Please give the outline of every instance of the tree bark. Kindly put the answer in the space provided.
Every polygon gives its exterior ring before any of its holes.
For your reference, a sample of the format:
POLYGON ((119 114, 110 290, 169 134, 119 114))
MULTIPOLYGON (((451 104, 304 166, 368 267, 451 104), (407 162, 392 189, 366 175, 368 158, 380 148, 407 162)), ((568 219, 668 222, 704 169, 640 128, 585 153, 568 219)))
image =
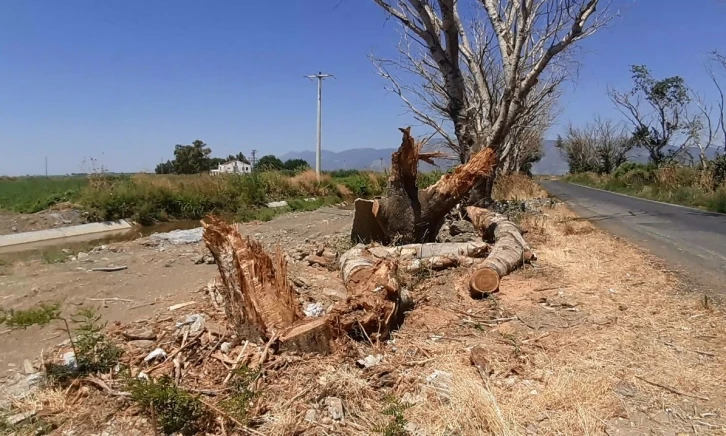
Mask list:
POLYGON ((392 330, 396 329, 403 321, 403 314, 412 307, 412 301, 409 295, 401 289, 398 279, 398 265, 393 259, 379 259, 362 245, 349 250, 340 257, 342 277, 348 293, 348 298, 345 304, 338 304, 333 307, 332 315, 338 329, 348 333, 352 338, 360 340, 385 340, 392 330))
POLYGON ((474 226, 485 239, 491 239, 495 242, 491 251, 480 267, 472 273, 470 280, 470 296, 477 298, 498 291, 501 278, 514 271, 524 263, 536 259, 529 246, 522 236, 521 229, 504 216, 479 207, 469 206, 466 211, 474 226))
POLYGON ((397 277, 397 262, 392 259, 380 259, 370 253, 367 249, 358 247, 348 251, 340 259, 344 282, 348 291, 348 298, 335 304, 328 314, 319 318, 305 318, 297 301, 295 293, 287 278, 286 264, 283 253, 278 249, 274 260, 264 251, 259 243, 249 238, 243 238, 235 228, 214 217, 210 217, 204 224, 203 238, 214 257, 224 284, 219 287, 226 315, 239 337, 262 344, 277 336, 283 349, 324 354, 330 353, 335 347, 335 340, 345 335, 360 340, 384 340, 403 320, 403 313, 411 307, 411 299, 400 289, 397 277))
POLYGON ((414 141, 409 127, 400 129, 403 134, 402 144, 397 151, 392 154, 392 163, 387 196, 372 202, 371 213, 377 222, 384 236, 382 242, 392 242, 402 244, 433 241, 443 223, 445 216, 468 192, 478 179, 490 173, 495 161, 494 151, 489 148, 479 151, 465 164, 458 166, 453 173, 446 174, 435 184, 425 189, 419 189, 416 183, 418 160, 433 163, 433 158, 438 157, 439 153, 421 153, 422 144, 414 141))
POLYGON ((259 243, 249 238, 243 238, 236 229, 217 218, 211 216, 208 223, 202 221, 204 228, 203 239, 214 257, 224 284, 221 288, 224 298, 224 306, 226 315, 241 337, 254 341, 265 342, 278 333, 289 328, 304 316, 296 300, 294 291, 288 282, 286 272, 286 264, 282 252, 278 249, 275 260, 266 254, 259 243))

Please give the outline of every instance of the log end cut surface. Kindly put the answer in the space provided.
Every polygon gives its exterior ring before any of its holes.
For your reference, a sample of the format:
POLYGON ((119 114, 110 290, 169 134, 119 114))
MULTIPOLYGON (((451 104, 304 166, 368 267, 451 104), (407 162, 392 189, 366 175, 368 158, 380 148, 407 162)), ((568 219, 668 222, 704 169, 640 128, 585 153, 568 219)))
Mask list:
POLYGON ((482 268, 475 271, 472 275, 470 281, 470 295, 474 298, 480 298, 492 293, 497 292, 499 288, 499 275, 493 269, 487 268, 482 268))

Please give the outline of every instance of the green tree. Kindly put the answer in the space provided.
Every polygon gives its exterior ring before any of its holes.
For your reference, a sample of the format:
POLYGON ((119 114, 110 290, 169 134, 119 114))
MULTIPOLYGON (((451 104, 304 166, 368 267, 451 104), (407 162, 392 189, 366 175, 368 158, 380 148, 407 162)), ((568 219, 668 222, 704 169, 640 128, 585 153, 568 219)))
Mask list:
POLYGON ((267 155, 260 158, 256 165, 256 169, 261 171, 278 170, 284 169, 284 164, 280 159, 273 155, 267 155))
POLYGON ((621 113, 623 113, 633 128, 632 139, 635 146, 645 149, 648 153, 650 161, 657 166, 674 161, 687 151, 690 138, 688 134, 690 126, 687 114, 687 108, 690 102, 689 91, 684 79, 679 76, 668 77, 663 79, 655 79, 645 65, 633 65, 631 68, 633 87, 629 92, 622 93, 612 89, 608 91, 611 99, 621 113), (682 139, 682 143, 676 144, 677 139, 682 139))
POLYGON ((230 155, 227 157, 227 161, 237 160, 247 164, 251 163, 249 161, 242 152, 240 152, 235 155, 230 155))
POLYGON ((190 145, 184 145, 176 144, 174 152, 175 157, 174 166, 176 174, 196 174, 208 171, 210 170, 210 158, 211 150, 202 140, 196 140, 190 145))
POLYGON ((155 171, 156 174, 171 174, 175 172, 174 164, 173 161, 167 160, 166 162, 160 163, 156 166, 155 171))
POLYGON ((290 159, 285 161, 283 165, 285 169, 294 171, 303 170, 310 168, 308 162, 302 159, 290 159))

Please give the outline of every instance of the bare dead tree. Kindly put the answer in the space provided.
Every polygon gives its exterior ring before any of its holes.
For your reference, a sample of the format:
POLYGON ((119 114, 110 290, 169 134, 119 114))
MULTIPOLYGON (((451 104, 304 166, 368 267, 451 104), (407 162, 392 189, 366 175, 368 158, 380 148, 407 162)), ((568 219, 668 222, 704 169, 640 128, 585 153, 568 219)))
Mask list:
POLYGON ((569 49, 578 41, 591 35, 608 22, 608 2, 600 13, 596 9, 605 2, 597 0, 477 0, 473 14, 462 19, 457 0, 373 0, 403 26, 398 59, 376 59, 375 64, 389 83, 389 89, 399 95, 418 121, 429 126, 443 137, 462 163, 467 162, 473 154, 485 148, 493 148, 497 158, 495 170, 508 161, 509 156, 521 142, 506 139, 517 125, 521 131, 529 129, 532 123, 527 121, 528 112, 546 113, 560 84, 567 78, 573 64, 569 49))
POLYGON ((710 63, 707 66, 707 71, 717 91, 716 108, 717 113, 715 123, 715 135, 720 139, 717 143, 722 153, 726 152, 726 112, 723 86, 719 80, 719 76, 723 77, 726 73, 726 56, 714 51, 711 55, 710 63))
POLYGON ((576 127, 570 123, 566 128, 564 136, 559 136, 556 145, 569 165, 570 171, 574 173, 591 171, 601 173, 610 173, 627 161, 627 154, 632 149, 634 144, 626 128, 608 119, 603 119, 596 115, 593 121, 582 127, 576 127))

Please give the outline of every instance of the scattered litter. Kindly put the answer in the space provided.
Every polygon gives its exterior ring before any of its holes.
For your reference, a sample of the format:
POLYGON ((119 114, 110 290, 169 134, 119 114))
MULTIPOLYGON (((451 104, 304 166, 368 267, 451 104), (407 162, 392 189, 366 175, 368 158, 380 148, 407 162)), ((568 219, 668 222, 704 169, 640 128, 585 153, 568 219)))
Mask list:
POLYGON ((439 370, 435 370, 432 374, 426 377, 426 383, 431 386, 440 398, 441 399, 447 401, 450 399, 451 393, 451 384, 452 374, 449 372, 439 370))
POLYGON ((166 242, 174 245, 178 245, 196 243, 200 242, 202 240, 203 228, 199 227, 194 229, 184 230, 176 230, 164 233, 156 233, 149 236, 149 241, 157 243, 162 242, 166 242))
MULTIPOLYGON (((145 362, 150 362, 158 358, 166 358, 167 354, 162 348, 156 348, 156 349, 149 353, 144 359, 145 362)), ((141 376, 142 372, 138 375, 141 376)))
POLYGON ((187 316, 184 322, 177 322, 175 326, 178 331, 177 335, 182 336, 185 334, 195 334, 203 330, 205 325, 205 319, 204 315, 200 314, 194 314, 187 316))
POLYGON ((369 355, 362 359, 359 359, 357 362, 360 366, 364 368, 368 368, 376 366, 380 364, 383 359, 383 355, 379 354, 377 355, 369 355))
POLYGON ((229 354, 229 353, 231 350, 231 343, 229 342, 225 342, 220 345, 220 350, 225 354, 229 354))
POLYGON ((267 207, 272 208, 276 208, 288 206, 288 203, 285 201, 273 201, 275 202, 271 202, 267 203, 267 207))
POLYGON ((150 381, 150 379, 148 375, 142 371, 137 375, 137 379, 148 381, 150 381))
POLYGON ((332 419, 338 421, 342 420, 344 416, 343 410, 342 399, 335 397, 325 397, 325 405, 327 408, 329 414, 332 419))
POLYGON ((306 305, 303 309, 304 314, 308 317, 317 317, 321 316, 325 313, 325 309, 321 303, 316 302, 314 303, 310 303, 306 305))
POLYGON ((77 369, 77 363, 76 359, 75 354, 73 351, 69 351, 65 353, 64 353, 62 357, 65 365, 69 367, 70 369, 75 370, 77 369))
POLYGON ((316 410, 314 409, 310 409, 305 412, 304 420, 307 422, 314 423, 316 420, 316 410))
POLYGON ((85 259, 85 258, 89 257, 89 254, 85 252, 79 252, 76 256, 77 260, 85 259))
POLYGON ((194 301, 188 301, 186 302, 173 305, 168 308, 169 311, 174 311, 178 309, 193 305, 197 302, 194 301))

